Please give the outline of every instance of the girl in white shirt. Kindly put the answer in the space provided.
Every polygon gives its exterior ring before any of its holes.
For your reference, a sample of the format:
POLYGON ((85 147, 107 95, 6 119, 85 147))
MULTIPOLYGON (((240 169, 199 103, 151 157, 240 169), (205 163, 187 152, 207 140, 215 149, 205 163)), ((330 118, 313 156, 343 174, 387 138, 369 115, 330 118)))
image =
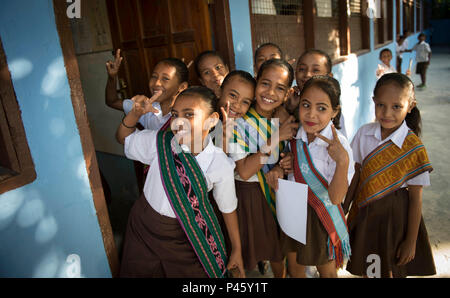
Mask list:
POLYGON ((390 49, 386 48, 382 50, 381 49, 379 56, 380 61, 381 59, 381 63, 379 63, 377 67, 376 74, 377 79, 378 79, 385 74, 390 73, 396 72, 396 70, 393 65, 390 64, 390 63, 392 59, 392 53, 390 49))
POLYGON ((244 262, 246 270, 253 270, 259 261, 269 260, 275 277, 282 277, 284 273, 283 257, 279 240, 279 229, 276 219, 274 195, 266 181, 266 176, 270 174, 272 166, 279 161, 280 142, 292 138, 298 126, 293 117, 289 119, 278 128, 277 121, 274 117, 275 110, 285 102, 294 77, 293 69, 289 63, 280 59, 270 59, 262 64, 258 72, 254 104, 243 117, 236 120, 236 128, 234 132, 234 142, 229 144, 228 151, 230 155, 236 163, 236 190, 238 198, 238 215, 244 262), (272 134, 276 136, 275 131, 279 133, 279 139, 275 138, 272 134))
POLYGON ((425 225, 422 216, 422 187, 430 185, 429 174, 432 170, 425 148, 419 139, 421 122, 420 113, 416 105, 413 82, 406 76, 398 73, 392 73, 383 76, 377 83, 374 90, 374 97, 376 122, 367 124, 360 128, 352 142, 356 172, 344 205, 344 211, 352 204, 348 219, 352 251, 352 255, 347 267, 348 271, 355 275, 385 277, 405 277, 409 275, 435 275, 435 267, 425 225), (378 255, 380 267, 374 272, 368 267, 373 264, 367 260, 370 255, 378 255))
POLYGON ((234 164, 221 149, 213 145, 208 134, 210 129, 217 123, 219 116, 214 110, 215 96, 211 90, 205 87, 192 87, 183 91, 177 98, 171 110, 172 118, 158 131, 145 130, 139 131, 134 128, 142 114, 153 111, 152 102, 156 100, 155 95, 150 99, 143 97, 135 98, 133 108, 123 120, 117 131, 118 142, 124 143, 126 157, 150 165, 150 170, 145 182, 143 194, 133 207, 130 214, 125 239, 121 270, 121 277, 224 277, 227 269, 238 269, 241 277, 245 276, 242 260, 240 240, 236 213, 237 201, 234 189, 234 164), (232 246, 228 261, 222 233, 209 201, 207 192, 212 190, 218 206, 223 215, 232 246))
MULTIPOLYGON (((288 180, 308 184, 308 203, 306 244, 301 243, 282 233, 283 249, 288 258, 288 269, 291 277, 305 277, 305 266, 316 266, 321 277, 337 277, 337 268, 341 267, 345 258, 350 255, 349 237, 341 205, 354 172, 352 153, 349 143, 346 138, 339 131, 340 97, 340 87, 338 81, 329 76, 314 76, 306 82, 300 94, 299 117, 302 125, 298 131, 296 139, 291 141, 290 148, 292 153, 294 174, 288 174, 288 180)), ((277 178, 282 178, 283 174, 282 167, 287 171, 292 167, 292 163, 286 167, 281 164, 278 175, 269 181, 277 188, 277 178)))

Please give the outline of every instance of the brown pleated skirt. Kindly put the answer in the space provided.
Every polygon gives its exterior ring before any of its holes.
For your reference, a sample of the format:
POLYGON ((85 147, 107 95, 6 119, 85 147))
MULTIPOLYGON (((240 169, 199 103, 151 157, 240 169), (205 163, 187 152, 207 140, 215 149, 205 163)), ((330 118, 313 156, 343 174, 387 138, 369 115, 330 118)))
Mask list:
POLYGON ((321 222, 314 209, 308 204, 307 211, 306 244, 304 244, 293 239, 282 232, 281 239, 283 251, 286 254, 290 252, 297 252, 297 263, 306 266, 311 266, 324 265, 330 261, 327 250, 328 233, 321 222))
POLYGON ((164 216, 161 215, 152 208, 147 201, 143 193, 132 207, 129 217, 124 243, 124 248, 120 272, 120 277, 148 277, 161 278, 165 277, 174 278, 206 278, 208 277, 182 228, 177 219, 164 216))
POLYGON ((280 230, 274 218, 258 182, 244 182, 236 180, 235 182, 238 201, 237 216, 238 214, 239 227, 244 265, 246 270, 253 270, 259 261, 267 260, 275 262, 281 262, 283 258, 280 242, 280 230))
POLYGON ((375 254, 379 256, 381 265, 380 272, 381 277, 388 277, 391 270, 393 277, 420 276, 432 275, 436 274, 435 266, 426 228, 422 216, 419 228, 414 259, 406 265, 398 266, 396 264, 398 260, 396 256, 397 250, 404 239, 407 232, 408 224, 408 214, 409 196, 406 188, 402 188, 389 195, 365 206, 359 210, 355 218, 349 223, 350 241, 352 250, 352 254, 347 266, 347 270, 354 275, 366 276, 368 266, 372 265, 375 261, 366 258, 371 254, 375 254))

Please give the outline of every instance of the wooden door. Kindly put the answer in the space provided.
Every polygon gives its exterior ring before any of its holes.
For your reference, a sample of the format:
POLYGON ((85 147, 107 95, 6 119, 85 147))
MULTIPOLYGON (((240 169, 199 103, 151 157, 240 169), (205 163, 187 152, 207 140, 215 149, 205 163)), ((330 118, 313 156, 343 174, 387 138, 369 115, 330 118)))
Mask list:
MULTIPOLYGON (((127 97, 139 94, 149 94, 148 84, 149 78, 154 67, 159 60, 169 57, 183 58, 187 65, 202 51, 212 49, 212 41, 210 19, 207 0, 107 0, 108 11, 114 50, 121 48, 124 60, 119 77, 122 87, 126 84, 127 97)), ((190 83, 199 84, 193 65, 190 69, 190 83)))

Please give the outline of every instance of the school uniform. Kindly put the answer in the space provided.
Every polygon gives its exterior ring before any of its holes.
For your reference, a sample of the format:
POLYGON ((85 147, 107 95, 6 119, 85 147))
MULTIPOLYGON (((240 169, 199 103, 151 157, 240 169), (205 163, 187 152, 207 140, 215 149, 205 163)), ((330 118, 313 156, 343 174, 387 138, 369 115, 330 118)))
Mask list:
POLYGON ((416 246, 415 258, 406 265, 398 266, 396 254, 399 246, 405 238, 408 226, 408 212, 409 196, 407 186, 412 185, 430 186, 430 178, 429 173, 432 169, 424 147, 420 140, 408 127, 405 120, 398 129, 385 139, 381 140, 381 127, 378 122, 370 123, 365 125, 359 129, 352 142, 354 161, 362 165, 358 190, 355 195, 348 218, 352 255, 346 269, 354 275, 367 275, 367 267, 371 264, 367 262, 367 255, 374 254, 380 256, 381 266, 381 277, 389 277, 389 271, 392 271, 393 277, 402 277, 435 274, 435 268, 426 228, 422 216, 420 224, 416 246), (412 167, 404 170, 405 174, 401 170, 407 167, 412 167))
POLYGON ((405 39, 401 45, 399 45, 397 41, 396 44, 396 48, 397 66, 397 72, 401 72, 401 68, 403 55, 403 52, 407 50, 408 48, 408 41, 406 40, 405 39))
MULTIPOLYGON (((316 211, 312 206, 308 201, 307 219, 306 244, 303 244, 282 233, 282 239, 283 251, 286 253, 293 252, 297 252, 297 263, 304 265, 323 265, 335 258, 330 255, 328 242, 329 234, 323 224, 316 211)), ((294 140, 300 140, 307 145, 311 158, 315 168, 329 184, 333 179, 336 168, 336 163, 329 155, 327 149, 329 144, 317 137, 309 144, 307 135, 303 127, 300 127, 294 140)), ((340 142, 347 152, 349 157, 349 162, 347 178, 349 185, 354 174, 354 164, 352 156, 352 151, 348 140, 338 130, 337 132, 340 142)), ((332 121, 320 132, 321 135, 331 140, 333 139, 332 126, 332 121)), ((288 180, 292 181, 296 181, 295 174, 288 174, 288 180)), ((295 154, 291 145, 290 143, 290 150, 295 154)), ((335 208, 340 208, 340 204, 339 206, 335 208)))
MULTIPOLYGON (((120 275, 124 277, 208 277, 205 271, 205 265, 199 261, 191 239, 186 236, 185 228, 182 224, 180 216, 175 214, 175 202, 168 197, 168 184, 164 177, 165 166, 162 162, 158 140, 158 131, 145 130, 137 131, 125 138, 125 154, 127 158, 139 161, 151 166, 145 182, 143 194, 133 207, 130 214, 124 244, 124 249, 120 275)), ((234 180, 234 162, 228 158, 220 148, 216 148, 208 136, 206 147, 189 162, 193 163, 194 158, 202 172, 194 177, 206 183, 203 199, 208 200, 207 191, 212 191, 219 210, 224 213, 231 213, 237 208, 234 180)), ((182 187, 191 182, 195 179, 183 175, 179 175, 184 177, 168 177, 171 179, 180 179, 182 187)), ((213 215, 204 213, 202 217, 208 217, 213 215)), ((183 151, 188 150, 182 147, 183 151)), ((193 197, 188 197, 190 201, 193 197)), ((198 221, 197 216, 194 221, 198 221)))
MULTIPOLYGON (((264 192, 269 196, 272 191, 267 186, 263 189, 261 185, 265 183, 259 180, 264 176, 277 161, 279 156, 277 150, 273 151, 262 171, 245 180, 235 171, 235 177, 236 193, 238 200, 237 214, 238 218, 244 268, 247 270, 253 270, 259 261, 268 260, 274 262, 281 262, 283 259, 279 236, 279 227, 275 217, 273 206, 268 203, 268 199, 264 192)), ((234 133, 240 136, 237 138, 241 141, 241 145, 231 142, 228 148, 230 157, 235 161, 242 160, 252 153, 256 153, 267 141, 248 123, 248 117, 256 117, 260 119, 260 123, 266 122, 275 127, 277 124, 275 119, 268 120, 259 116, 253 108, 250 109, 245 118, 236 119, 237 127, 234 133), (242 149, 247 146, 246 150, 242 149)))
POLYGON ((429 63, 429 53, 431 53, 431 49, 429 44, 424 41, 422 41, 418 43, 411 49, 416 52, 416 63, 417 61, 416 70, 416 74, 421 74, 425 73, 429 63))
POLYGON ((381 70, 380 74, 376 75, 378 80, 380 78, 385 74, 397 72, 397 70, 391 65, 389 66, 383 63, 379 63, 377 69, 379 69, 381 70))
MULTIPOLYGON (((162 110, 159 102, 155 102, 151 105, 159 111, 158 113, 153 113, 149 112, 141 116, 138 123, 141 124, 144 129, 154 130, 158 130, 171 118, 171 113, 165 114, 167 115, 162 115, 162 110)), ((134 165, 137 173, 138 180, 140 188, 145 184, 146 176, 149 170, 149 166, 143 165, 136 161, 135 160, 134 165)), ((123 110, 126 115, 132 110, 134 102, 130 99, 124 99, 123 102, 123 110)))

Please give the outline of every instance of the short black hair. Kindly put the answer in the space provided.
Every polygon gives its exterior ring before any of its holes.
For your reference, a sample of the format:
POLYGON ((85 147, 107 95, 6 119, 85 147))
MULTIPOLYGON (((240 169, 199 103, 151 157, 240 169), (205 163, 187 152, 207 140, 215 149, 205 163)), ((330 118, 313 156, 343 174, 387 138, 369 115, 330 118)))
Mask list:
POLYGON ((223 58, 218 51, 208 50, 202 52, 195 58, 194 63, 195 70, 198 77, 201 77, 199 66, 200 63, 204 58, 212 56, 213 57, 218 57, 222 62, 225 65, 224 59, 223 58))
POLYGON ((232 77, 237 76, 238 76, 252 85, 254 89, 256 86, 256 81, 254 77, 249 73, 245 71, 239 70, 235 70, 228 73, 228 74, 224 79, 222 83, 221 88, 223 90, 228 82, 230 81, 232 77))
POLYGON ((385 48, 381 50, 379 54, 379 58, 381 59, 383 53, 385 52, 389 52, 391 55, 392 57, 392 52, 389 48, 385 48))
POLYGON ((189 80, 189 72, 187 67, 185 63, 180 59, 172 57, 171 57, 160 60, 157 64, 157 65, 163 63, 170 66, 174 67, 176 70, 176 75, 179 80, 179 83, 188 82, 189 80))
POLYGON ((309 49, 303 52, 298 59, 297 64, 297 68, 299 64, 301 60, 301 59, 307 55, 312 54, 317 54, 322 56, 326 58, 326 64, 327 72, 330 73, 332 72, 332 61, 330 56, 325 52, 321 50, 312 48, 313 49, 309 49))
POLYGON ((268 43, 263 43, 263 44, 259 46, 255 52, 254 58, 254 62, 256 65, 256 59, 261 50, 265 47, 270 46, 276 48, 279 53, 281 58, 283 58, 283 52, 281 48, 278 45, 271 42, 266 42, 268 43))
POLYGON ((177 99, 182 97, 185 96, 194 96, 200 98, 203 102, 207 104, 210 114, 214 112, 215 112, 216 105, 217 101, 217 98, 214 92, 210 89, 204 86, 193 86, 184 90, 178 95, 177 99))
POLYGON ((261 66, 258 72, 257 76, 258 80, 262 75, 265 70, 271 67, 280 67, 288 71, 289 74, 288 79, 288 87, 291 87, 294 79, 294 71, 292 67, 288 62, 283 59, 278 59, 274 58, 272 59, 266 60, 261 66))

